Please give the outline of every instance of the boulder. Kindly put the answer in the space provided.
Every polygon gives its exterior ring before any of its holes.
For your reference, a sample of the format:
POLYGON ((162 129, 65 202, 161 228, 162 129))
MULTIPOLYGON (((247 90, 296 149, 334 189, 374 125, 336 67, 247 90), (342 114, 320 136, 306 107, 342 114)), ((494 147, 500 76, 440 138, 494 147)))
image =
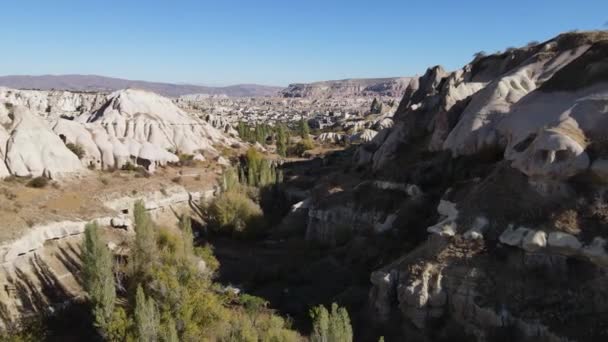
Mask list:
POLYGON ((527 234, 524 238, 522 242, 522 248, 528 252, 535 252, 547 246, 547 234, 543 231, 532 231, 527 234))
POLYGON ((581 242, 574 236, 570 234, 561 232, 551 232, 548 236, 547 242, 547 246, 552 248, 563 254, 569 255, 578 253, 582 246, 581 242))
POLYGON ((528 234, 533 232, 532 230, 524 227, 520 227, 514 230, 512 225, 509 225, 507 229, 499 236, 499 241, 502 243, 510 246, 519 247, 521 246, 524 239, 528 234))

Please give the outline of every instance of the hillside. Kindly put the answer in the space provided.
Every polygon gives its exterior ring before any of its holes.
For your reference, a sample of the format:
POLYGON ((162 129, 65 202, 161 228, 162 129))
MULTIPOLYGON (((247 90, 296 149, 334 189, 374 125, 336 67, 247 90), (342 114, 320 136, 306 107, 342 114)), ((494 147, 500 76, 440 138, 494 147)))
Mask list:
POLYGON ((0 86, 18 89, 63 90, 94 92, 110 92, 122 89, 134 88, 151 91, 165 96, 174 97, 189 94, 203 94, 218 95, 223 94, 228 96, 239 97, 271 96, 276 94, 282 88, 278 87, 250 84, 241 84, 222 87, 215 87, 181 84, 164 83, 122 79, 93 75, 45 75, 37 76, 16 75, 12 76, 0 76, 0 86))
POLYGON ((364 96, 380 96, 401 97, 412 78, 408 77, 400 77, 396 78, 352 79, 325 81, 310 83, 301 83, 291 84, 279 93, 284 97, 341 97, 364 96))

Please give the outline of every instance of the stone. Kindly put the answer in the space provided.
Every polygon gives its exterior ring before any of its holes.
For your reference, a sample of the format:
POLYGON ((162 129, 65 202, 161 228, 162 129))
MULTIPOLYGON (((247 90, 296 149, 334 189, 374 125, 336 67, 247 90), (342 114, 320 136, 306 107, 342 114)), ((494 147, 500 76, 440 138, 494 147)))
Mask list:
POLYGON ((527 234, 533 232, 532 230, 524 227, 520 227, 514 230, 512 225, 509 225, 507 229, 499 236, 499 241, 504 244, 515 247, 520 247, 523 241, 527 234))
POLYGON ((532 231, 527 234, 524 238, 522 242, 522 248, 528 252, 535 252, 547 246, 547 234, 543 231, 532 231))
POLYGON ((581 242, 574 236, 570 234, 561 232, 551 232, 548 236, 547 245, 552 248, 564 254, 569 255, 578 253, 582 246, 581 242))
POLYGON ((449 237, 454 236, 457 232, 457 227, 456 220, 458 217, 458 211, 455 203, 441 199, 437 207, 437 211, 443 218, 436 224, 432 226, 427 228, 427 232, 438 235, 444 237, 449 237))
POLYGON ((601 158, 597 158, 591 165, 590 170, 593 175, 599 180, 604 183, 608 183, 608 159, 601 158))
POLYGON ((582 254, 588 258, 594 263, 603 267, 608 267, 608 254, 606 251, 607 240, 601 237, 595 237, 590 245, 586 246, 582 249, 582 254))

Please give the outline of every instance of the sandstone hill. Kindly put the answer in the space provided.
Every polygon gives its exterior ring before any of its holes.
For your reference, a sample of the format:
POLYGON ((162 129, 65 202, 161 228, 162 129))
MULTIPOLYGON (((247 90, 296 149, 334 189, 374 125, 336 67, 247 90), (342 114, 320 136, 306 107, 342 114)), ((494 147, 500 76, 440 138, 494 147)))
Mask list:
POLYGON ((0 76, 0 86, 18 89, 63 90, 91 92, 110 92, 122 89, 133 88, 148 90, 166 96, 175 97, 188 94, 202 94, 219 95, 223 94, 236 97, 247 96, 273 96, 282 88, 278 87, 268 86, 253 84, 243 84, 220 87, 215 87, 142 81, 121 79, 94 75, 44 75, 38 76, 16 75, 9 76, 0 76))
POLYGON ((60 174, 79 172, 86 167, 99 169, 120 168, 129 163, 142 165, 151 172, 156 166, 179 161, 178 154, 218 156, 215 146, 227 146, 236 143, 235 139, 212 127, 210 123, 189 115, 179 108, 170 100, 148 91, 128 89, 106 95, 65 92, 23 91, 4 88, 0 90, 0 116, 2 123, 0 134, 4 139, 0 150, 4 162, 0 169, 0 176, 41 176, 55 177, 60 174), (68 148, 69 144, 81 147, 82 155, 78 156, 68 148))
POLYGON ((406 77, 400 77, 398 78, 360 79, 350 79, 309 83, 303 83, 291 84, 279 93, 284 97, 307 97, 316 98, 339 97, 372 96, 379 96, 400 97, 406 89, 412 78, 406 77))

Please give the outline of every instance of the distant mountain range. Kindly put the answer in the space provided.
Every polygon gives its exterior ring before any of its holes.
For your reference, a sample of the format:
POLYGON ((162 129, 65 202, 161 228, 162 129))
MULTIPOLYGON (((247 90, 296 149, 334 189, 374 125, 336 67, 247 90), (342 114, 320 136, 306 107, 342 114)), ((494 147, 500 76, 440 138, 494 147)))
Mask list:
POLYGON ((134 88, 148 90, 165 96, 174 97, 189 94, 204 94, 217 95, 224 94, 228 96, 241 97, 274 96, 278 94, 282 87, 267 86, 254 84, 241 84, 222 87, 214 87, 194 85, 153 82, 130 80, 93 75, 45 75, 35 76, 16 75, 12 76, 0 76, 0 86, 21 89, 60 90, 85 91, 114 91, 119 89, 134 88))

